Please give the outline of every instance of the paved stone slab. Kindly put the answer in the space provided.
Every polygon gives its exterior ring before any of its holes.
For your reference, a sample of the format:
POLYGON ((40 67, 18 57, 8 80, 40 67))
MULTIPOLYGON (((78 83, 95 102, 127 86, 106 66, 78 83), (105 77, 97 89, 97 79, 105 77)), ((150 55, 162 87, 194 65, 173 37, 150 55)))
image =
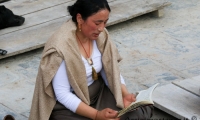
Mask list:
POLYGON ((196 120, 200 119, 200 106, 199 108, 200 102, 200 98, 197 96, 177 86, 172 84, 168 84, 168 85, 161 86, 156 88, 153 93, 153 97, 152 97, 156 107, 180 119, 192 119, 192 117, 196 117, 198 119, 196 120))
POLYGON ((174 81, 173 84, 176 85, 181 88, 192 93, 192 94, 196 95, 200 97, 200 76, 196 76, 194 80, 194 78, 177 81, 174 81))
POLYGON ((11 110, 15 111, 20 114, 27 117, 29 116, 30 109, 32 101, 34 86, 36 84, 27 81, 21 80, 22 81, 17 81, 5 86, 1 87, 0 90, 0 103, 1 103, 7 107, 13 109, 11 110))
POLYGON ((1 4, 4 5, 8 8, 12 10, 15 14, 20 15, 24 15, 36 12, 37 11, 38 11, 48 8, 56 6, 54 5, 59 5, 64 4, 71 1, 75 1, 73 0, 47 0, 49 1, 45 0, 16 0, 18 1, 14 0, 11 0, 11 1, 1 4))
POLYGON ((198 48, 199 48, 200 44, 199 40, 200 34, 199 35, 200 29, 199 31, 200 24, 198 23, 194 24, 196 23, 190 24, 192 23, 189 23, 183 26, 180 26, 172 27, 168 29, 165 30, 165 33, 174 38, 180 41, 181 42, 187 43, 192 45, 198 48), (193 41, 195 42, 190 42, 193 41))
POLYGON ((153 60, 146 58, 144 58, 144 55, 138 53, 132 49, 128 48, 124 48, 123 47, 123 45, 120 45, 117 41, 116 43, 119 49, 120 53, 124 59, 122 61, 120 66, 121 68, 121 72, 124 77, 130 81, 134 82, 132 83, 137 83, 143 85, 147 87, 149 87, 155 84, 156 83, 161 83, 161 85, 168 84, 166 83, 171 83, 172 81, 182 79, 178 73, 173 71, 170 71, 170 69, 167 69, 160 64, 153 60), (122 52, 122 47, 123 49, 123 51, 122 52))
POLYGON ((115 33, 111 35, 113 36, 117 36, 118 37, 117 41, 120 43, 121 43, 127 47, 132 48, 132 50, 138 51, 141 55, 147 56, 151 58, 152 59, 162 62, 165 62, 170 63, 167 61, 174 61, 172 60, 179 58, 177 57, 182 57, 186 54, 190 55, 192 53, 196 52, 197 48, 192 45, 179 41, 163 33, 159 30, 155 30, 150 31, 147 29, 132 28, 127 30, 131 31, 124 34, 122 31, 125 29, 120 29, 120 30, 113 32, 115 33))
POLYGON ((194 76, 196 76, 200 75, 200 65, 196 65, 196 66, 182 71, 181 72, 188 76, 190 78, 194 76))
MULTIPOLYGON (((14 0, 10 0, 9 2, 2 3, 2 5, 4 5, 8 8, 12 10, 15 14, 22 15, 24 15, 32 13, 43 10, 44 9, 53 7, 59 5, 74 1, 76 0, 50 0, 46 1, 48 0, 16 0, 18 1, 14 0)), ((116 0, 108 0, 108 2, 111 2, 116 0)))
POLYGON ((0 103, 0 120, 4 120, 2 119, 7 115, 12 115, 15 119, 16 120, 28 120, 28 118, 24 116, 19 114, 15 111, 14 111, 11 109, 0 103))
MULTIPOLYGON (((170 73, 167 75, 178 77, 178 80, 189 78, 200 75, 200 65, 199 61, 191 63, 189 59, 191 57, 200 56, 200 52, 198 47, 199 41, 197 35, 198 30, 199 26, 200 16, 199 12, 200 8, 200 0, 175 0, 169 0, 173 4, 165 9, 165 14, 163 17, 159 18, 152 17, 151 15, 144 15, 127 21, 119 24, 108 27, 111 37, 115 41, 122 56, 124 58, 120 66, 122 74, 125 78, 126 83, 129 90, 134 92, 140 89, 144 89, 148 87, 155 80, 162 78, 167 78, 167 76, 163 76, 161 72, 170 73), (188 54, 185 52, 181 52, 184 50, 189 50, 188 54), (182 68, 182 64, 186 66, 183 70, 182 68), (184 29, 189 29, 190 31, 182 30, 184 29), (130 41, 133 40, 132 45, 128 45, 132 42, 130 41), (140 63, 145 63, 149 63, 145 65, 140 63), (183 34, 188 34, 188 36, 182 35, 183 34), (138 70, 142 73, 137 73, 138 70), (124 35, 123 38, 119 36, 124 35), (170 32, 171 30, 176 33, 170 32), (181 48, 182 50, 177 49, 177 48, 181 48), (165 53, 171 53, 169 54, 163 54, 165 53), (122 42, 123 39, 127 39, 125 40, 122 42), (144 82, 146 84, 141 84, 144 82)), ((5 76, 1 79, 2 74, 0 77, 1 87, 6 86, 13 83, 13 82, 27 80, 32 84, 34 84, 37 71, 37 66, 39 65, 40 57, 42 49, 37 51, 39 52, 33 51, 3 59, 0 60, 0 69, 1 73, 8 73, 14 76, 7 78, 6 80, 5 76), (13 79, 16 77, 18 79, 13 79), (30 76, 30 79, 27 77, 30 76)), ((162 119, 166 117, 166 114, 161 114, 156 111, 152 119, 162 119)), ((162 79, 159 81, 164 85, 177 80, 177 79, 167 82, 162 79)), ((10 91, 8 92, 7 87, 3 87, 5 88, 0 90, 5 90, 4 94, 9 95, 10 91)), ((23 115, 28 116, 28 113, 21 110, 23 115)), ((167 119, 177 119, 171 116, 167 119)), ((169 105, 170 104, 175 101, 169 101, 169 105)), ((27 1, 25 0, 16 0, 19 1, 27 1)), ((31 31, 34 36, 35 32, 31 31)), ((24 33, 20 32, 19 36, 24 33)), ((29 88, 33 90, 32 86, 29 88)), ((180 107, 183 105, 181 103, 180 107)), ((4 101, 7 105, 6 101, 4 101)), ((16 99, 15 97, 12 98, 16 99)))
POLYGON ((67 6, 71 5, 74 2, 72 1, 73 2, 68 2, 63 4, 54 6, 47 9, 37 11, 23 16, 25 19, 25 21, 23 25, 15 27, 11 27, 4 29, 1 30, 0 35, 0 36, 5 34, 9 34, 9 32, 11 36, 13 32, 17 32, 18 30, 22 30, 26 31, 23 29, 29 28, 35 26, 39 26, 37 25, 43 24, 47 22, 51 22, 50 21, 58 19, 64 17, 69 16, 69 13, 67 11, 67 6), (49 14, 50 13, 52 14, 49 14))
POLYGON ((6 70, 1 70, 1 75, 0 86, 3 86, 18 80, 19 76, 15 74, 14 75, 11 71, 4 69, 6 70))
POLYGON ((180 56, 182 57, 175 59, 177 60, 172 60, 164 62, 164 64, 165 64, 170 67, 179 71, 187 70, 187 69, 195 67, 199 65, 200 65, 199 62, 200 62, 200 58, 199 54, 195 53, 191 53, 190 55, 180 56), (186 64, 187 63, 189 64, 186 64))
POLYGON ((0 36, 0 48, 2 49, 6 49, 8 52, 9 53, 5 56, 0 56, 0 59, 3 58, 11 56, 28 51, 42 47, 43 47, 48 38, 59 28, 67 18, 68 17, 63 17, 65 18, 58 19, 55 23, 55 21, 48 22, 43 24, 39 26, 34 26, 30 28, 28 28, 24 30, 22 30, 12 33, 12 35, 8 34, 7 34, 0 36), (50 28, 52 29, 49 29, 50 28))
MULTIPOLYGON (((37 19, 32 19, 36 21, 34 22, 27 23, 25 28, 21 27, 22 28, 17 31, 15 31, 18 28, 14 28, 13 32, 11 27, 7 32, 9 33, 3 32, 0 38, 0 48, 8 51, 7 55, 1 56, 0 55, 0 59, 4 58, 18 54, 42 47, 55 30, 63 23, 68 19, 71 17, 67 16, 62 17, 68 13, 58 14, 56 13, 59 11, 66 11, 65 7, 61 5, 62 7, 63 8, 58 7, 57 9, 49 8, 48 8, 47 12, 46 9, 38 12, 39 16, 41 16, 45 19, 41 20, 43 23, 40 22, 40 17, 37 19), (55 14, 60 15, 60 17, 52 17, 52 15, 55 11, 55 14), (50 11, 54 12, 50 15, 45 15, 50 11), (60 9, 64 9, 65 10, 60 10, 60 9), (57 26, 54 25, 56 24, 57 26), (43 37, 42 39, 40 38, 43 37)), ((170 3, 165 1, 157 1, 153 0, 149 1, 143 0, 144 1, 138 0, 133 1, 131 0, 117 0, 119 1, 110 2, 110 5, 113 12, 111 12, 110 18, 107 24, 107 26, 108 26, 119 23, 138 16, 161 9, 166 6, 170 5, 170 3), (129 4, 133 5, 134 6, 129 6, 129 4), (126 11, 126 13, 123 12, 126 11)), ((37 16, 33 13, 28 15, 27 15, 30 20, 32 16, 37 16)))
MULTIPOLYGON (((24 9, 26 9, 30 10, 29 13, 28 13, 22 16, 25 18, 25 21, 23 25, 15 27, 11 27, 4 29, 1 30, 0 35, 8 34, 13 32, 31 27, 45 23, 53 20, 68 16, 70 16, 67 10, 67 6, 73 5, 72 4, 76 1, 74 0, 70 0, 58 1, 55 3, 52 1, 47 1, 43 0, 42 2, 36 1, 29 1, 31 3, 27 4, 28 3, 21 5, 20 2, 17 2, 17 4, 10 3, 12 6, 9 7, 9 4, 8 7, 10 10, 15 9, 12 11, 16 11, 15 10, 22 13, 25 12, 29 12, 24 9), (21 6, 22 7, 17 7, 17 6, 21 6), (33 3, 30 5, 28 4, 33 3), (48 3, 50 4, 47 4, 48 3), (43 4, 45 5, 42 5, 43 4), (50 13, 52 14, 49 14, 50 13)), ((110 2, 113 2, 113 0, 112 1, 110 0, 110 2)), ((27 2, 28 1, 23 1, 23 2, 27 2)))

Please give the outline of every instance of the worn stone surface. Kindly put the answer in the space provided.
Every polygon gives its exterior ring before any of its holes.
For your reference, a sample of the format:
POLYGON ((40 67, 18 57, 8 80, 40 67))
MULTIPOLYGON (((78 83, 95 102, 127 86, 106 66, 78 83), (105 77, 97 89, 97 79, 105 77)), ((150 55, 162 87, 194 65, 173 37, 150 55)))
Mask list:
POLYGON ((3 105, 0 103, 0 120, 4 120, 3 117, 4 119, 5 115, 11 115, 17 120, 27 120, 29 119, 25 116, 19 114, 15 111, 12 110, 12 108, 8 108, 7 106, 3 105))
MULTIPOLYGON (((8 8, 12 10, 20 13, 26 19, 23 25, 16 27, 10 27, 6 29, 2 29, 0 32, 0 45, 1 49, 4 49, 8 51, 6 55, 0 57, 0 59, 15 55, 22 53, 42 47, 48 39, 63 23, 71 18, 66 8, 71 5, 76 1, 74 0, 67 0, 57 1, 56 3, 51 0, 50 1, 44 0, 39 0, 37 1, 32 1, 26 2, 22 1, 18 3, 13 3, 12 1, 7 4, 8 8), (6 46, 8 43, 10 46, 6 46)), ((163 0, 134 0, 108 0, 112 12, 110 15, 109 21, 107 22, 107 26, 113 25, 130 19, 154 11, 156 11, 171 4, 163 0), (131 6, 128 5, 131 4, 131 6)))
POLYGON ((199 106, 200 100, 199 96, 195 95, 196 94, 191 94, 191 92, 189 92, 173 84, 167 84, 169 85, 164 85, 156 88, 154 92, 153 93, 153 99, 156 107, 157 107, 178 118, 182 120, 188 119, 189 120, 194 120, 194 118, 196 118, 195 120, 199 120, 200 118, 200 113, 199 115, 200 108, 199 106))
MULTIPOLYGON (((134 92, 144 89, 159 81, 160 86, 168 84, 174 81, 191 78, 200 75, 200 33, 200 0, 169 0, 172 4, 172 5, 164 9, 164 16, 160 18, 153 17, 149 14, 144 15, 113 26, 108 27, 108 31, 110 32, 110 37, 114 40, 123 59, 124 60, 120 63, 121 73, 125 79, 129 91, 134 92)), ((16 111, 12 114, 19 114, 24 116, 28 116, 34 87, 35 80, 43 48, 33 51, 0 60, 0 96, 0 102, 3 106, 2 108, 0 104, 0 111, 6 110, 11 112, 16 111)), ((153 118, 158 119, 168 118, 175 119, 175 118, 157 109, 153 118)), ((0 112, 1 117, 8 112, 0 112)))

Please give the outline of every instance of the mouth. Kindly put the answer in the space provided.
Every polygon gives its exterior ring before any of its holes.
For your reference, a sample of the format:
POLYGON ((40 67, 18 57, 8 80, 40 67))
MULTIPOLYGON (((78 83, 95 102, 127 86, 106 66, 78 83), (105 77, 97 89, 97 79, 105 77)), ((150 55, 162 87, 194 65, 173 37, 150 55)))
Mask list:
POLYGON ((97 37, 99 36, 99 33, 94 33, 94 36, 97 37))

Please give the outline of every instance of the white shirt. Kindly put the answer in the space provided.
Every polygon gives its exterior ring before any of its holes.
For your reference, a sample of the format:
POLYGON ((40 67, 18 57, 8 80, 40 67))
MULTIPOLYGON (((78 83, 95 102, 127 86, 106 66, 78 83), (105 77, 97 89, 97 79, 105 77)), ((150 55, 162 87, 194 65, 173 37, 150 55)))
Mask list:
MULTIPOLYGON (((66 67, 67 66, 63 60, 55 76, 54 77, 52 82, 54 91, 56 96, 56 99, 65 106, 65 107, 74 112, 76 112, 76 110, 81 102, 81 101, 77 96, 72 93, 73 90, 69 82, 67 74, 66 67)), ((93 61, 93 66, 98 74, 100 72, 103 79, 106 85, 109 87, 108 85, 108 81, 107 81, 105 72, 102 66, 101 54, 97 47, 96 42, 94 39, 93 44, 93 51, 91 57, 93 61)), ((92 84, 94 81, 92 78, 92 66, 88 64, 87 60, 82 56, 82 60, 85 66, 86 71, 87 81, 88 86, 92 84)), ((121 83, 124 84, 125 84, 125 82, 122 76, 120 74, 121 83)))

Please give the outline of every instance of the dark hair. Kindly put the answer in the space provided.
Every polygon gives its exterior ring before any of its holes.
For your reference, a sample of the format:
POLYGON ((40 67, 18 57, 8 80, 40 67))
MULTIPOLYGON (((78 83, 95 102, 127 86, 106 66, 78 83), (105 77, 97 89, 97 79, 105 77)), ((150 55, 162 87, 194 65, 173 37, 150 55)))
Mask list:
POLYGON ((72 17, 72 20, 76 23, 77 23, 76 16, 78 13, 81 14, 81 15, 83 19, 84 20, 85 20, 90 16, 98 12, 99 10, 106 9, 110 12, 111 11, 109 6, 107 0, 77 0, 72 6, 68 6, 68 11, 72 17))

